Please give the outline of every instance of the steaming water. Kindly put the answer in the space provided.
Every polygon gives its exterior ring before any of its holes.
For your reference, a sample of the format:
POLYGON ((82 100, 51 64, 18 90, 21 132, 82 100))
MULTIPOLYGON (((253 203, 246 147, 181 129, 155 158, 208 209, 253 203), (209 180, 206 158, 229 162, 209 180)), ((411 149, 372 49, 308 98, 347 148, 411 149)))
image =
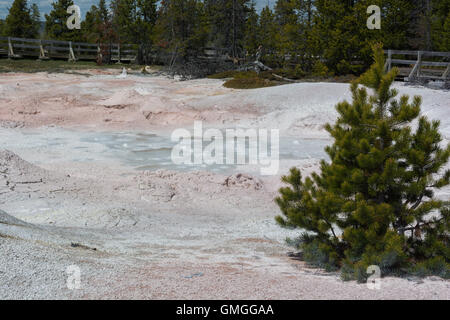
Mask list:
MULTIPOLYGON (((177 165, 172 162, 171 157, 172 148, 178 143, 170 140, 170 137, 162 136, 146 132, 114 132, 74 131, 51 127, 43 129, 0 129, 0 148, 10 150, 18 154, 26 160, 36 164, 48 164, 60 162, 101 162, 106 164, 111 163, 138 170, 154 170, 159 169, 182 170, 206 170, 218 172, 229 172, 237 169, 235 165, 218 164, 210 165, 203 164, 195 165, 177 165)), ((280 160, 320 159, 327 158, 323 148, 331 143, 328 140, 290 138, 292 137, 280 137, 280 160)), ((203 149, 211 142, 203 142, 203 149)), ((248 162, 248 140, 246 149, 248 162)), ((269 156, 270 154, 270 137, 269 139, 269 156)))

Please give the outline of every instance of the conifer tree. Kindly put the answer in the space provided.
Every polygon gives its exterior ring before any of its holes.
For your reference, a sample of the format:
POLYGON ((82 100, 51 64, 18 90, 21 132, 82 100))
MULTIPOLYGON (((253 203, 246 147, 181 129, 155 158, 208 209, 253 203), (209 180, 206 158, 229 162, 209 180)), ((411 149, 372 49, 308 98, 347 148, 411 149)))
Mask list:
POLYGON ((30 13, 30 8, 28 7, 27 0, 14 0, 5 21, 5 31, 4 31, 6 35, 12 37, 31 38, 35 36, 33 28, 33 22, 30 13))
POLYGON ((398 92, 390 87, 399 71, 395 68, 386 74, 384 52, 379 44, 373 47, 375 62, 369 70, 351 85, 352 103, 344 101, 335 106, 339 114, 336 124, 325 126, 335 142, 325 149, 332 162, 321 161, 321 171, 303 180, 300 170, 292 167, 290 175, 283 177, 283 181, 291 186, 280 189, 281 194, 276 200, 284 216, 276 219, 281 225, 304 228, 307 232, 300 237, 306 260, 314 264, 342 269, 343 278, 356 278, 363 281, 367 278, 366 270, 369 265, 378 265, 384 274, 408 269, 449 277, 450 241, 449 235, 450 213, 449 203, 438 199, 434 196, 435 191, 450 184, 450 170, 443 170, 450 156, 450 145, 442 146, 442 138, 439 132, 439 120, 430 121, 420 113, 421 98, 417 96, 411 101, 407 95, 396 99, 398 92), (372 91, 372 96, 368 94, 367 87, 372 91), (412 121, 417 121, 415 130, 412 121))
POLYGON ((137 35, 136 22, 137 17, 136 15, 137 11, 136 4, 136 0, 112 0, 111 4, 112 14, 112 21, 117 31, 121 43, 134 43, 136 39, 137 35))
POLYGON ((314 5, 315 10, 314 17, 314 22, 311 32, 311 37, 308 37, 308 48, 312 49, 314 55, 320 55, 325 59, 328 67, 337 74, 360 74, 370 66, 372 50, 371 45, 382 40, 387 49, 409 49, 409 41, 412 37, 412 17, 415 7, 411 0, 367 0, 349 1, 315 0, 314 5), (367 9, 370 5, 378 5, 381 9, 381 30, 369 30, 366 25, 368 16, 367 9), (354 64, 355 60, 361 63, 354 64))
POLYGON ((442 51, 450 51, 450 0, 433 0, 433 9, 432 24, 431 26, 432 30, 432 34, 433 50, 442 51))
POLYGON ((283 58, 290 54, 291 58, 290 63, 297 63, 296 58, 300 50, 301 44, 301 35, 302 31, 299 17, 297 13, 300 11, 300 1, 296 0, 277 0, 274 11, 275 13, 275 19, 279 29, 276 36, 277 48, 278 55, 283 58))
POLYGON ((207 36, 206 20, 203 3, 197 0, 167 0, 162 1, 157 22, 155 29, 158 36, 157 42, 162 46, 170 49, 175 54, 177 58, 184 60, 193 55, 205 44, 207 36))
POLYGON ((259 23, 259 17, 255 7, 255 3, 253 0, 250 5, 249 14, 248 12, 245 30, 244 47, 249 54, 255 54, 260 44, 260 35, 258 31, 259 23))
POLYGON ((34 38, 38 37, 41 29, 41 23, 40 19, 41 17, 39 9, 37 5, 38 4, 33 3, 30 10, 31 14, 32 26, 32 30, 33 38, 34 38))
POLYGON ((5 25, 4 20, 0 19, 0 36, 6 36, 5 27, 5 25))
POLYGON ((49 14, 45 14, 46 21, 45 26, 46 33, 48 38, 57 40, 70 41, 79 41, 83 40, 82 32, 77 29, 70 30, 67 26, 67 20, 70 15, 67 11, 68 7, 74 4, 72 0, 56 0, 52 4, 52 9, 49 14))
POLYGON ((99 0, 98 9, 98 13, 100 21, 104 23, 109 20, 109 14, 107 6, 105 0, 99 0))
POLYGON ((236 57, 242 55, 242 50, 244 46, 244 41, 247 17, 250 10, 250 0, 205 0, 205 9, 209 18, 210 32, 209 42, 216 47, 229 49, 231 56, 236 57))
POLYGON ((99 0, 98 6, 92 5, 90 9, 86 14, 85 18, 81 25, 82 32, 84 37, 85 41, 89 42, 98 43, 110 43, 108 35, 112 34, 112 29, 110 15, 106 5, 105 0, 99 0))
POLYGON ((81 29, 83 30, 84 40, 90 43, 94 43, 99 42, 100 38, 100 33, 101 23, 99 18, 100 16, 98 6, 92 5, 90 9, 86 14, 85 18, 81 24, 81 29))
POLYGON ((154 27, 155 27, 157 16, 157 0, 138 0, 137 3, 138 12, 137 23, 137 31, 139 35, 137 45, 138 43, 140 47, 138 59, 139 63, 149 64, 148 58, 153 44, 156 38, 155 31, 154 27))
POLYGON ((275 48, 275 35, 278 29, 275 23, 275 17, 273 11, 267 6, 262 9, 260 16, 259 32, 262 45, 267 49, 274 50, 275 48))

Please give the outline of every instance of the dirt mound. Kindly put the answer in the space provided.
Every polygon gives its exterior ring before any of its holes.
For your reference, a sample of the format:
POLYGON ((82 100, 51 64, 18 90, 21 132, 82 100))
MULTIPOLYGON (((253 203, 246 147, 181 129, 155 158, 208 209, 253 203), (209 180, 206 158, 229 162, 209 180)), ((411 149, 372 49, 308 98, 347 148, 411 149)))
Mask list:
POLYGON ((45 170, 30 163, 21 158, 16 154, 8 150, 0 150, 0 173, 4 175, 14 175, 20 177, 24 177, 26 176, 28 180, 31 174, 33 176, 38 180, 42 180, 42 176, 46 174, 45 170))
POLYGON ((31 225, 27 223, 8 214, 2 210, 0 210, 0 224, 10 225, 21 226, 29 226, 31 225))
POLYGON ((0 153, 0 195, 5 194, 11 195, 12 191, 16 196, 25 194, 20 192, 27 192, 31 190, 37 190, 38 186, 43 184, 48 178, 48 174, 45 170, 34 165, 24 160, 14 153, 8 150, 2 150, 0 153))

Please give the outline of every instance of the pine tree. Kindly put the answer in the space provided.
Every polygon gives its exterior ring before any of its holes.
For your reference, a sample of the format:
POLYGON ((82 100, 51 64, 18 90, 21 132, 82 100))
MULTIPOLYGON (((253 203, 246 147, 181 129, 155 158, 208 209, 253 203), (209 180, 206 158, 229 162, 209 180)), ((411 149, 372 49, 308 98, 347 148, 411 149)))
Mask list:
POLYGON ((138 58, 139 63, 144 64, 149 64, 148 58, 154 41, 156 37, 154 33, 157 16, 157 0, 138 0, 137 2, 138 14, 137 21, 138 39, 138 43, 140 48, 138 58))
POLYGON ((86 14, 85 18, 81 25, 81 27, 84 39, 88 42, 99 43, 109 43, 110 41, 108 35, 112 34, 112 30, 110 15, 106 6, 105 0, 99 0, 98 6, 92 5, 90 9, 86 14))
POLYGON ((83 36, 81 31, 77 29, 70 30, 67 26, 67 19, 69 18, 70 14, 67 13, 67 8, 75 3, 71 0, 57 0, 52 3, 52 9, 49 14, 45 14, 46 21, 45 26, 46 33, 48 38, 56 40, 71 41, 83 41, 83 36))
POLYGON ((245 50, 250 54, 255 54, 260 44, 260 35, 258 31, 259 25, 259 17, 255 7, 255 2, 252 0, 247 18, 245 29, 245 37, 243 42, 245 50))
POLYGON ((0 19, 0 36, 6 36, 5 25, 5 24, 4 20, 0 19))
POLYGON ((41 28, 41 23, 40 19, 41 17, 39 9, 37 5, 38 4, 33 3, 31 7, 31 11, 32 29, 31 31, 33 35, 33 38, 37 38, 39 36, 41 28))
POLYGON ((276 42, 275 36, 278 30, 278 29, 275 23, 275 17, 273 11, 267 6, 262 9, 260 16, 259 31, 259 35, 260 41, 262 45, 265 49, 267 51, 273 52, 275 50, 276 42))
POLYGON ((101 37, 100 33, 101 23, 99 19, 100 15, 98 7, 93 4, 90 9, 86 14, 85 18, 81 24, 81 28, 83 32, 83 41, 91 43, 95 43, 100 42, 100 37, 101 37))
POLYGON ((341 63, 344 69, 348 69, 351 72, 358 73, 369 68, 372 62, 372 44, 382 42, 386 48, 403 50, 408 49, 408 40, 411 36, 409 31, 413 6, 410 0, 359 0, 353 7, 353 16, 358 18, 354 20, 353 36, 352 40, 353 46, 350 50, 350 54, 344 57, 346 63, 341 63), (378 5, 381 9, 381 30, 371 30, 367 28, 366 23, 368 16, 367 9, 371 5, 378 5), (352 68, 352 60, 362 62, 357 66, 352 68))
POLYGON ((157 42, 160 46, 167 48, 179 58, 184 61, 191 56, 195 56, 201 48, 205 45, 207 36, 206 17, 203 3, 197 0, 166 0, 161 2, 158 19, 156 24, 157 42))
POLYGON ((435 0, 431 3, 433 4, 432 25, 431 26, 432 30, 432 34, 433 50, 442 51, 446 52, 450 51, 450 0, 435 0))
POLYGON ((98 8, 98 12, 99 18, 102 23, 106 23, 109 19, 109 15, 108 8, 107 8, 105 0, 99 0, 98 8))
POLYGON ((14 0, 5 21, 5 31, 6 35, 12 37, 31 38, 35 36, 33 29, 33 22, 30 14, 30 10, 27 3, 27 0, 14 0))
POLYGON ((410 269, 426 274, 433 273, 449 278, 450 254, 450 204, 434 197, 434 191, 450 184, 450 170, 443 169, 450 156, 450 145, 441 148, 442 138, 439 132, 439 121, 430 121, 420 114, 421 97, 415 96, 411 103, 407 95, 395 100, 398 92, 390 87, 399 71, 395 68, 385 73, 385 59, 381 44, 374 47, 375 62, 369 70, 351 85, 352 103, 344 101, 336 106, 339 116, 335 124, 325 126, 335 143, 325 149, 332 162, 321 161, 321 171, 303 180, 299 170, 293 167, 289 176, 283 177, 283 181, 291 186, 280 189, 281 195, 276 200, 284 216, 278 216, 277 221, 282 225, 302 228, 309 232, 300 237, 305 259, 311 263, 332 268, 342 268, 342 274, 345 279, 356 278, 363 282, 367 278, 366 269, 369 265, 378 265, 384 274, 410 269), (412 121, 417 121, 417 129, 412 128, 412 121), (374 91, 370 97, 366 87, 374 91))
POLYGON ((246 23, 248 15, 250 11, 250 0, 205 0, 205 9, 209 18, 210 32, 209 41, 211 45, 220 48, 227 48, 229 51, 231 56, 234 57, 242 56, 244 47, 246 23))
POLYGON ((360 74, 370 66, 372 53, 371 44, 382 41, 386 48, 404 50, 409 48, 409 40, 413 37, 411 28, 415 7, 411 0, 368 0, 348 1, 314 0, 314 23, 308 39, 308 45, 315 56, 319 55, 324 58, 328 67, 337 74, 360 74), (381 30, 369 30, 366 25, 368 16, 367 9, 370 5, 378 5, 381 9, 381 30))
POLYGON ((112 14, 112 20, 114 25, 117 30, 119 37, 121 43, 137 43, 138 34, 137 25, 137 0, 114 0, 111 2, 112 14))
POLYGON ((298 63, 297 58, 300 51, 302 30, 298 14, 297 14, 300 9, 300 0, 277 0, 275 7, 275 19, 279 28, 276 39, 277 39, 277 53, 283 58, 290 54, 291 58, 289 64, 298 63))
POLYGON ((157 0, 137 0, 137 7, 138 11, 137 22, 138 26, 137 27, 139 35, 139 43, 151 44, 153 35, 153 29, 156 23, 157 15, 157 0))

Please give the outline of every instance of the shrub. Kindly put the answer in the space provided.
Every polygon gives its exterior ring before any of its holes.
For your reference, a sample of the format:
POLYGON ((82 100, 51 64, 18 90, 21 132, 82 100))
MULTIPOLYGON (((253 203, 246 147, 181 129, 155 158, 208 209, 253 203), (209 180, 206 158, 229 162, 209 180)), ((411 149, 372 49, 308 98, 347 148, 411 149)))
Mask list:
POLYGON ((226 81, 223 85, 228 88, 241 89, 251 89, 274 86, 278 84, 267 79, 264 79, 256 77, 254 78, 237 78, 226 81))
POLYGON ((318 60, 314 63, 312 71, 312 73, 313 76, 321 77, 325 78, 333 75, 332 72, 330 72, 328 68, 325 64, 318 60))

